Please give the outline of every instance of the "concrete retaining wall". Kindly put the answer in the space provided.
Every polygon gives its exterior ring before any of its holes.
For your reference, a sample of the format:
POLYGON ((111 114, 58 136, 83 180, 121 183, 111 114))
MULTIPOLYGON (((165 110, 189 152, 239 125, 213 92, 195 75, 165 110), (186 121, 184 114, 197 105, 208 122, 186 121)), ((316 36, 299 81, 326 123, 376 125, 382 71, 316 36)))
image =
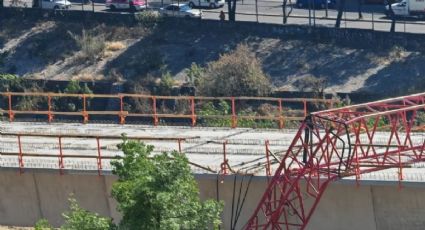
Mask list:
MULTIPOLYGON (((56 173, 29 172, 21 175, 15 171, 0 171, 0 225, 31 226, 40 218, 46 218, 57 227, 63 221, 61 213, 67 210, 68 205, 67 198, 72 192, 82 207, 106 216, 111 216, 116 221, 120 220, 120 215, 116 210, 116 203, 110 196, 111 186, 116 177, 110 176, 82 175, 66 175, 60 176, 56 173)), ((362 229, 422 229, 425 224, 425 195, 424 197, 425 187, 405 187, 400 191, 396 185, 390 186, 367 185, 356 188, 353 184, 330 184, 312 218, 308 229, 351 229, 355 230, 362 229)), ((240 229, 252 213, 266 186, 264 178, 257 177, 253 179, 243 208, 236 229, 240 229)), ((232 206, 233 184, 233 176, 225 177, 222 184, 219 180, 218 186, 219 198, 225 202, 225 209, 223 213, 224 229, 230 229, 230 223, 232 206)), ((197 177, 199 184, 202 198, 217 198, 217 182, 215 177, 201 175, 197 177)), ((236 193, 241 180, 240 176, 237 180, 236 193)), ((247 176, 244 180, 245 187, 248 180, 247 176)))

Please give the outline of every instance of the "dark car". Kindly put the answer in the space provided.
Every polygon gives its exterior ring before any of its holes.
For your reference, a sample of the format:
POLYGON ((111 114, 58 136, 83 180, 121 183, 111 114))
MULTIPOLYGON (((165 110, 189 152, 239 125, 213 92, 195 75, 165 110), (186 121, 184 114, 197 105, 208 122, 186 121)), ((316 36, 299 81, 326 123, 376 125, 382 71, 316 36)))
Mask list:
POLYGON ((336 2, 335 0, 297 0, 296 2, 296 6, 299 8, 311 8, 322 9, 326 8, 326 2, 327 1, 328 6, 327 7, 329 8, 333 8, 336 6, 336 2))

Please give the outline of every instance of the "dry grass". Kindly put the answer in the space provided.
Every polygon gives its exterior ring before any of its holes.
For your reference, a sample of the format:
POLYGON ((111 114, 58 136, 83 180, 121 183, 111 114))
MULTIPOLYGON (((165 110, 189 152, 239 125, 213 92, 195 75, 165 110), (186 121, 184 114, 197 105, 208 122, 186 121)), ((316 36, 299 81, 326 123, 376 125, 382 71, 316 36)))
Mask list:
POLYGON ((110 51, 115 52, 123 49, 127 47, 126 46, 123 42, 117 41, 113 41, 115 42, 107 42, 106 44, 106 48, 105 46, 106 51, 110 51))

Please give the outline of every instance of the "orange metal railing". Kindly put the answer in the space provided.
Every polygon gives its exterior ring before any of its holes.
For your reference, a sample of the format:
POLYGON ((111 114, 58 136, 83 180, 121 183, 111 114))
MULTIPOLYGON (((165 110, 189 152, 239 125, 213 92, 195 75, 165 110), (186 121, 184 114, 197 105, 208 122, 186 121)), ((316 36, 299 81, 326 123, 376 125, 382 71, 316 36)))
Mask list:
MULTIPOLYGON (((103 148, 100 141, 113 140, 121 141, 123 136, 105 135, 69 134, 53 134, 31 133, 0 132, 0 136, 3 140, 4 144, 13 147, 12 150, 2 151, 0 155, 4 157, 10 156, 17 157, 17 164, 20 174, 24 173, 24 170, 29 167, 25 165, 24 158, 41 158, 40 165, 44 159, 54 158, 57 159, 57 169, 62 176, 69 167, 63 159, 75 159, 96 160, 96 164, 98 175, 102 175, 103 167, 103 161, 106 160, 120 159, 119 153, 114 155, 102 153, 103 148), (26 142, 28 138, 32 139, 37 138, 37 143, 52 144, 52 141, 57 144, 57 147, 51 147, 45 152, 34 152, 35 148, 26 149, 25 144, 31 144, 26 142), (75 150, 82 150, 75 146, 67 146, 63 141, 67 139, 74 140, 78 138, 78 141, 87 140, 93 144, 91 147, 87 145, 83 150, 88 150, 90 154, 74 154, 75 150)), ((217 142, 217 144, 222 144, 223 148, 222 152, 223 158, 222 162, 217 162, 218 171, 194 162, 189 162, 190 166, 215 174, 219 174, 223 176, 232 173, 249 173, 245 168, 245 172, 233 170, 230 164, 227 149, 228 143, 225 139, 222 143, 217 142)), ((189 137, 170 137, 136 136, 125 136, 129 140, 152 141, 159 141, 176 142, 176 147, 174 150, 184 154, 184 150, 182 148, 182 144, 191 140, 200 138, 199 136, 189 137)), ((255 163, 251 173, 256 173, 264 167, 266 171, 266 175, 270 176, 271 165, 272 161, 269 157, 270 152, 268 139, 264 142, 265 150, 264 156, 253 161, 261 160, 263 157, 265 162, 259 162, 255 163)), ((250 162, 240 163, 241 166, 244 166, 250 162)))
MULTIPOLYGON (((18 152, 1 151, 1 156, 17 156, 19 169, 22 174, 25 167, 24 162, 24 157, 33 157, 56 158, 58 159, 58 168, 61 175, 64 173, 65 166, 64 161, 65 158, 97 159, 97 164, 98 174, 101 175, 102 167, 102 160, 110 159, 117 159, 117 156, 105 155, 102 154, 101 140, 122 140, 122 136, 100 135, 62 134, 52 134, 30 133, 15 133, 1 132, 0 137, 16 137, 16 145, 18 152), (81 140, 86 139, 96 141, 96 150, 92 153, 96 154, 85 155, 81 154, 73 154, 65 153, 66 148, 63 143, 64 139, 79 139, 81 140), (23 148, 23 143, 22 138, 26 138, 24 137, 38 138, 46 143, 51 143, 51 140, 57 140, 57 146, 56 154, 50 153, 41 153, 29 152, 23 148)), ((175 142, 176 146, 175 150, 182 153, 182 143, 190 139, 196 139, 200 137, 163 137, 141 136, 127 136, 126 138, 130 140, 153 141, 168 141, 175 142)), ((198 165, 197 167, 202 167, 198 165)))
POLYGON ((153 125, 158 125, 161 119, 168 119, 172 118, 185 119, 189 119, 192 126, 196 125, 200 119, 230 119, 232 128, 238 127, 238 120, 244 119, 263 120, 267 120, 276 122, 279 128, 283 128, 286 121, 301 120, 307 115, 310 107, 314 104, 322 104, 326 108, 332 108, 335 100, 329 99, 295 98, 248 97, 211 97, 189 96, 160 96, 136 94, 117 94, 113 95, 103 94, 79 94, 57 93, 17 92, 1 92, 0 96, 3 102, 0 108, 0 113, 7 115, 10 122, 15 120, 16 115, 46 115, 48 122, 52 122, 55 116, 81 116, 84 123, 89 122, 90 116, 101 115, 110 115, 119 117, 119 123, 124 124, 129 117, 135 117, 152 118, 153 125), (227 101, 230 105, 230 114, 217 115, 200 113, 202 105, 208 102, 216 102, 219 101, 227 101), (261 115, 240 114, 238 111, 245 105, 251 103, 266 103, 271 105, 275 111, 271 114, 261 115), (90 109, 94 106, 89 106, 89 100, 116 100, 119 105, 117 110, 105 111, 90 109), (55 109, 53 100, 62 100, 60 99, 73 100, 78 100, 80 105, 72 111, 62 110, 55 109), (42 106, 36 109, 22 109, 17 107, 19 100, 26 97, 39 98, 41 102, 42 106), (143 101, 144 105, 149 108, 144 111, 136 111, 126 108, 130 100, 136 100, 143 101), (183 112, 179 112, 163 109, 165 103, 170 102, 184 104, 183 112))

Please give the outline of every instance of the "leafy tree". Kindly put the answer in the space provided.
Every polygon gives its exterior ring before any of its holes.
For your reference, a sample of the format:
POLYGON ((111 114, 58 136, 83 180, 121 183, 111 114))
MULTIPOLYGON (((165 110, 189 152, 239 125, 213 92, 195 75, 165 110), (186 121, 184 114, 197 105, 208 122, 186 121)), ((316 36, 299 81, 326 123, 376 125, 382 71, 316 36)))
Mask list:
POLYGON ((112 195, 119 203, 118 207, 124 216, 119 226, 125 229, 165 229, 169 230, 176 229, 216 229, 221 222, 219 216, 221 212, 223 204, 212 200, 201 202, 199 198, 199 191, 188 164, 188 160, 185 156, 174 151, 170 154, 164 153, 158 155, 152 156, 153 146, 147 145, 137 141, 129 140, 124 138, 124 142, 118 146, 124 153, 124 157, 120 160, 116 160, 111 163, 113 167, 113 173, 119 177, 118 181, 113 185, 112 191, 112 195))

